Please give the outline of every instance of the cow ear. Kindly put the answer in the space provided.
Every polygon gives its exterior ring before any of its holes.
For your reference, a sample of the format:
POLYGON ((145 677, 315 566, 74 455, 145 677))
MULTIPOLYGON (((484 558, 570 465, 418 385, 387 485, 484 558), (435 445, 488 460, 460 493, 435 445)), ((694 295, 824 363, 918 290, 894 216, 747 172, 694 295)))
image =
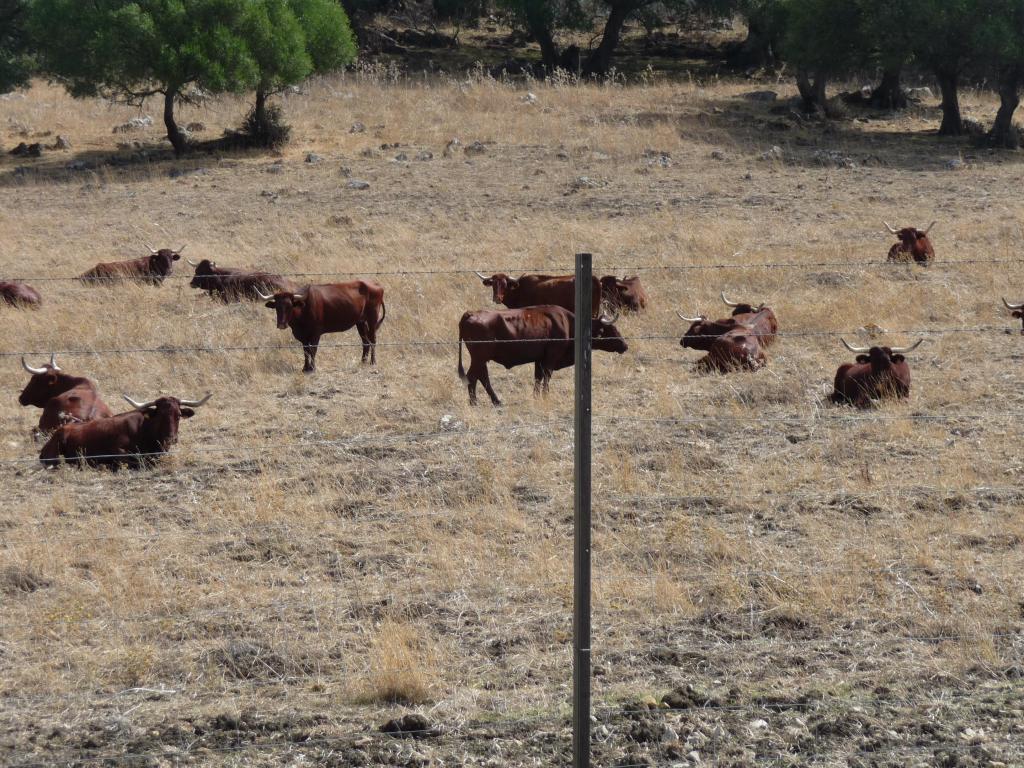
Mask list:
POLYGON ((304 305, 305 301, 304 297, 296 296, 292 300, 292 306, 295 308, 300 308, 304 305))
POLYGON ((172 256, 172 260, 176 260, 174 261, 181 259, 180 254, 175 252, 172 256))
POLYGON ((519 280, 510 278, 507 284, 510 289, 514 289, 519 287, 519 280))
POLYGON ((901 354, 893 354, 890 358, 891 362, 896 363, 904 362, 906 358, 901 354))
POLYGON ((266 302, 265 306, 268 308, 276 308, 276 300, 271 300, 266 302))
POLYGON ((190 418, 195 415, 195 411, 190 408, 180 408, 180 414, 181 418, 190 418))
POLYGON ((493 285, 493 279, 491 278, 484 278, 482 282, 484 286, 488 286, 489 287, 493 285))
POLYGON ((1012 317, 1019 318, 1024 318, 1024 310, 1017 310, 1012 312, 1012 317))
POLYGON ((855 359, 857 363, 866 363, 870 362, 870 356, 861 354, 857 355, 855 359))

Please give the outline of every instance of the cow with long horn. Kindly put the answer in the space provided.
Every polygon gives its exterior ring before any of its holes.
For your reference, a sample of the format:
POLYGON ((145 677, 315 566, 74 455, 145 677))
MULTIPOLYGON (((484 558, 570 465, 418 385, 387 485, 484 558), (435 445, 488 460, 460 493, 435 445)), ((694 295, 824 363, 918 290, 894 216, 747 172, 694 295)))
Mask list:
POLYGON ((344 332, 355 326, 362 342, 362 361, 375 365, 377 332, 386 317, 383 287, 376 282, 364 280, 343 283, 307 286, 302 292, 280 291, 270 296, 259 291, 260 298, 265 300, 267 307, 276 310, 278 329, 291 328, 294 338, 302 344, 304 352, 304 373, 312 373, 315 369, 316 354, 321 337, 327 333, 344 332))
POLYGON ((890 233, 896 237, 898 242, 892 245, 888 253, 887 261, 901 263, 909 263, 913 262, 927 266, 934 260, 935 254, 932 244, 928 238, 928 234, 936 223, 934 220, 924 231, 910 226, 898 230, 887 222, 883 222, 890 233))
MULTIPOLYGON (((504 273, 498 273, 488 276, 476 271, 484 286, 491 287, 493 302, 513 309, 550 304, 562 307, 571 312, 575 312, 575 275, 561 275, 525 274, 518 278, 513 278, 504 273)), ((596 318, 601 315, 602 292, 601 282, 596 276, 592 276, 592 296, 591 315, 596 318)))
POLYGON ((180 419, 192 417, 197 409, 206 403, 212 395, 208 393, 203 399, 188 400, 171 397, 163 397, 140 403, 124 394, 123 398, 133 407, 131 411, 91 422, 66 424, 54 432, 40 453, 40 460, 44 466, 52 466, 63 461, 79 465, 118 467, 124 465, 139 467, 150 465, 163 455, 177 442, 180 419))
POLYGON ((605 305, 613 310, 639 313, 647 308, 648 296, 638 276, 619 278, 615 275, 607 275, 600 278, 602 299, 605 305))
POLYGON ((191 287, 207 291, 211 298, 218 298, 225 303, 247 300, 258 300, 263 298, 265 292, 271 294, 281 291, 291 293, 296 292, 297 288, 295 284, 279 275, 260 271, 251 271, 235 268, 220 267, 213 261, 206 259, 196 262, 186 259, 187 263, 194 268, 194 276, 190 283, 191 287))
POLYGON ((129 281, 160 285, 172 272, 173 262, 180 259, 185 246, 182 246, 176 250, 168 249, 157 250, 147 245, 151 253, 148 257, 108 263, 100 263, 81 275, 79 279, 86 283, 99 284, 109 284, 125 281, 129 281))
MULTIPOLYGON (((460 379, 467 382, 470 405, 477 405, 476 386, 481 381, 495 407, 501 404, 490 382, 487 363, 494 362, 508 368, 530 364, 534 365, 534 394, 547 393, 552 372, 574 365, 575 314, 562 307, 551 304, 516 309, 502 310, 482 310, 464 313, 459 323, 459 349, 458 372, 460 379), (468 373, 464 367, 462 349, 463 342, 471 356, 468 373)), ((592 349, 623 354, 628 346, 614 324, 617 316, 607 317, 603 315, 591 320, 592 349)))
POLYGON ((1022 319, 1022 328, 1021 332, 1024 336, 1024 302, 1017 304, 1012 304, 1002 297, 1002 302, 1007 309, 1011 311, 1011 317, 1022 319))
POLYGON ((43 409, 37 427, 37 435, 45 435, 67 423, 90 421, 111 416, 112 412, 102 399, 94 382, 87 378, 68 375, 57 365, 55 352, 48 363, 38 367, 30 366, 22 356, 23 369, 32 376, 19 397, 21 406, 33 406, 43 409))
POLYGON ((691 324, 680 342, 682 347, 700 350, 709 353, 698 361, 697 367, 700 371, 726 373, 739 370, 755 371, 765 366, 767 360, 755 324, 746 324, 733 317, 717 321, 708 321, 704 315, 689 317, 677 311, 677 317, 691 324))
POLYGON ((730 301, 723 290, 720 294, 722 300, 728 307, 732 308, 731 319, 737 323, 750 329, 750 332, 756 336, 761 346, 766 348, 774 344, 778 330, 778 323, 776 315, 770 307, 763 303, 756 306, 749 303, 730 301))
POLYGON ((857 355, 856 362, 841 365, 836 372, 831 400, 838 404, 850 404, 862 408, 869 407, 876 401, 888 398, 909 398, 911 383, 911 374, 905 355, 919 347, 923 339, 905 347, 885 347, 881 346, 863 347, 851 345, 842 338, 843 345, 857 355))

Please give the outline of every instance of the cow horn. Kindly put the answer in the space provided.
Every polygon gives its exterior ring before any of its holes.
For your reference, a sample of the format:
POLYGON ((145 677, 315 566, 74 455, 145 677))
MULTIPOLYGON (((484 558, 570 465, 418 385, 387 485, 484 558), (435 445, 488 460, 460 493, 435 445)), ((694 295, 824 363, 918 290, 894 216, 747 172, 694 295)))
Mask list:
POLYGON ((849 351, 856 353, 864 353, 869 351, 871 347, 856 347, 850 344, 844 339, 840 338, 843 344, 849 351))
POLYGON ((155 404, 156 400, 150 401, 144 403, 140 403, 135 401, 126 394, 122 394, 122 396, 129 404, 133 406, 136 410, 143 411, 155 404))
POLYGON ((486 280, 490 278, 488 276, 483 274, 478 271, 474 270, 475 274, 483 280, 486 280))
POLYGON ((700 322, 704 321, 706 318, 703 316, 698 315, 698 316, 691 318, 684 315, 677 310, 676 313, 678 317, 684 321, 689 323, 700 322))
POLYGON ((265 301, 270 300, 274 298, 274 294, 263 294, 259 287, 255 287, 255 290, 260 299, 265 301))
POLYGON ((927 235, 937 222, 938 221, 932 221, 926 230, 924 230, 924 234, 927 235))
POLYGON ((192 262, 190 259, 186 258, 186 261, 189 265, 193 267, 197 267, 199 263, 192 262))
POLYGON ((145 241, 143 241, 144 245, 151 251, 151 255, 155 255, 159 252, 158 251, 152 247, 152 245, 145 241))
POLYGON ((616 311, 614 315, 610 317, 610 318, 602 313, 598 318, 600 322, 604 325, 608 326, 612 325, 616 322, 619 317, 620 312, 616 311))
POLYGON ((176 252, 180 255, 184 250, 187 246, 187 242, 186 244, 184 244, 180 247, 176 249, 176 252))
POLYGON ((205 404, 212 397, 212 393, 207 393, 207 395, 200 400, 187 400, 183 399, 179 400, 180 404, 184 406, 193 408, 197 408, 205 404))
POLYGON ((50 368, 55 371, 61 371, 60 367, 57 365, 56 361, 55 352, 51 352, 50 368))
POLYGON ((34 368, 28 365, 23 355, 21 359, 24 370, 33 375, 43 374, 47 372, 47 368, 45 366, 40 368, 34 368))
POLYGON ((894 353, 907 353, 912 351, 922 344, 925 339, 922 338, 910 345, 905 347, 891 347, 891 351, 894 353))
POLYGON ((897 234, 899 231, 887 223, 888 222, 883 221, 883 222, 891 234, 897 234))
POLYGON ((732 302, 727 299, 723 290, 721 293, 721 297, 723 301, 726 305, 731 307, 735 307, 739 306, 739 302, 732 302))
POLYGON ((1006 308, 1012 310, 1018 310, 1024 308, 1024 303, 1018 304, 1011 304, 1004 298, 1001 299, 1006 308))

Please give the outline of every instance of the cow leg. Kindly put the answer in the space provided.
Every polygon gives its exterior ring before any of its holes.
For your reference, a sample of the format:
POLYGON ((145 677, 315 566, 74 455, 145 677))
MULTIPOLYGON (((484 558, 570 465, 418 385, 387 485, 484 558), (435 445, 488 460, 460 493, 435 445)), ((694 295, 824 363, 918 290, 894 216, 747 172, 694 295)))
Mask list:
POLYGON ((376 334, 377 326, 372 320, 365 324, 364 349, 364 362, 366 355, 366 350, 369 349, 370 361, 371 366, 376 364, 376 334))
POLYGON ((549 386, 552 374, 552 370, 548 368, 543 368, 543 393, 545 397, 549 394, 549 386))
POLYGON ((370 353, 371 347, 368 334, 368 327, 366 323, 360 321, 356 326, 360 338, 362 343, 362 352, 361 363, 366 363, 370 353))
POLYGON ((319 337, 315 338, 303 343, 304 357, 304 362, 303 373, 311 373, 315 371, 315 360, 318 348, 319 337))
POLYGON ((485 364, 479 372, 478 377, 491 399, 493 405, 497 406, 501 404, 490 383, 488 371, 485 364))
MULTIPOLYGON (((544 382, 544 370, 540 361, 536 361, 534 373, 535 377, 534 390, 534 396, 538 396, 540 394, 542 382, 544 382)), ((546 386, 545 391, 546 393, 546 386)))

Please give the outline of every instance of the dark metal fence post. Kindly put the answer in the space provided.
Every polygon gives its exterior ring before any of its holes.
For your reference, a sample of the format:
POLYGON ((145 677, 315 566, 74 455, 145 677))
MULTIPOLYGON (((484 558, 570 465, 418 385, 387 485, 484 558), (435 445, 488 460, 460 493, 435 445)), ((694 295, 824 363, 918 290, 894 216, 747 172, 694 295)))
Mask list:
POLYGON ((575 340, 574 489, 574 527, 573 716, 573 768, 589 768, 591 739, 591 429, 592 326, 591 322, 592 286, 592 255, 576 254, 575 269, 575 340))

